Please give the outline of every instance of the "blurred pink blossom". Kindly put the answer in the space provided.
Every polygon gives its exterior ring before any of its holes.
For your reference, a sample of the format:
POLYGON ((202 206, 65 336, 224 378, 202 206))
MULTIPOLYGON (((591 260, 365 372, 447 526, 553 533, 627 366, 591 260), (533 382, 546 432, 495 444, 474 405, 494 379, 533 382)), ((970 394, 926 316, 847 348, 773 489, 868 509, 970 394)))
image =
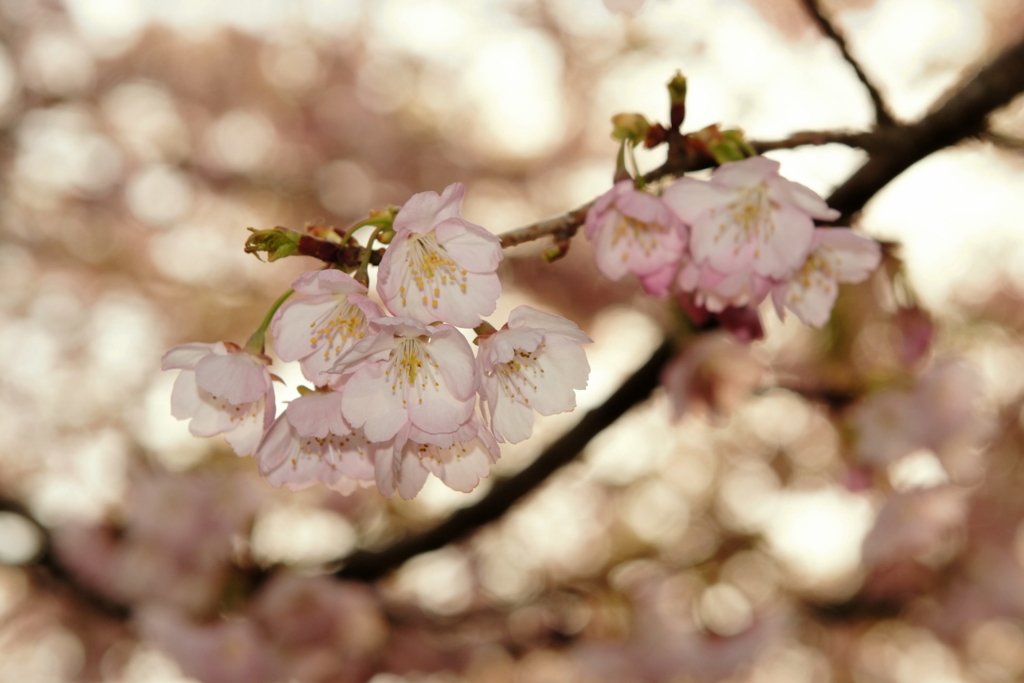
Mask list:
POLYGON ((743 403, 760 383, 765 369, 764 364, 753 355, 749 346, 736 340, 731 334, 724 332, 715 332, 702 335, 690 344, 666 366, 661 376, 661 383, 668 393, 675 420, 687 413, 706 415, 713 420, 719 420, 729 415, 743 403))
POLYGON ((828 320, 837 297, 839 283, 856 283, 865 280, 881 261, 881 250, 879 244, 871 239, 857 234, 846 228, 817 229, 814 232, 811 252, 802 265, 788 279, 777 282, 772 291, 773 304, 780 318, 784 318, 784 309, 788 308, 806 325, 821 328, 828 320))

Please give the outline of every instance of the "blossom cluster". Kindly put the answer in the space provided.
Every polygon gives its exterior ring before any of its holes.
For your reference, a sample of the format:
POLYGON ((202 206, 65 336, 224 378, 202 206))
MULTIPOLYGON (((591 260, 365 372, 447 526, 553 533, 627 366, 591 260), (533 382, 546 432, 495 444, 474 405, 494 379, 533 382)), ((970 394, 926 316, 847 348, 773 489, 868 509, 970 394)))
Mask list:
POLYGON ((281 361, 297 361, 314 390, 304 387, 277 419, 268 357, 225 343, 180 345, 163 356, 163 369, 181 369, 172 394, 172 415, 190 421, 190 430, 198 437, 224 433, 238 455, 255 455, 260 472, 272 485, 298 489, 320 482, 344 493, 375 483, 385 496, 415 497, 431 473, 455 490, 472 491, 500 455, 499 442, 517 443, 531 436, 535 412, 546 416, 575 409, 575 390, 585 389, 590 369, 581 345, 591 341, 575 324, 559 316, 522 306, 513 310, 503 328, 495 331, 482 317, 494 313, 501 288, 496 270, 503 255, 498 237, 460 217, 464 186, 454 183, 440 195, 430 191, 412 196, 393 219, 393 235, 379 265, 376 290, 384 309, 370 298, 367 286, 339 269, 306 272, 292 284, 296 295, 283 303, 269 323, 275 350, 281 361), (477 328, 477 355, 459 328, 477 328))
POLYGON ((694 304, 715 314, 730 308, 755 307, 770 295, 780 318, 787 308, 806 324, 819 328, 827 322, 838 293, 838 284, 863 281, 882 259, 879 244, 846 228, 816 228, 813 220, 832 221, 841 215, 809 188, 779 176, 779 162, 757 156, 720 165, 708 181, 684 177, 665 188, 661 197, 635 188, 633 180, 622 180, 594 203, 587 215, 585 230, 593 245, 599 270, 614 281, 629 273, 637 275, 646 292, 662 298, 673 292, 691 298, 694 304))

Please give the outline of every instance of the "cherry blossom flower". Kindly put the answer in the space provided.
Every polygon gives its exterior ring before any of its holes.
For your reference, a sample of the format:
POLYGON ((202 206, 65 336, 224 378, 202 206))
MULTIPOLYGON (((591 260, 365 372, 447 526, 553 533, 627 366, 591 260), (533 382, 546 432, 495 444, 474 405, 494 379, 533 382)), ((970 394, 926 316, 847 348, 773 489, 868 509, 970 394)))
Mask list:
POLYGON ((295 280, 292 287, 299 295, 285 302, 274 316, 270 327, 276 353, 284 361, 299 361, 305 378, 319 386, 338 379, 328 372, 340 355, 365 336, 367 329, 367 320, 384 316, 380 307, 365 296, 366 287, 348 275, 336 270, 322 270, 305 273, 295 280))
POLYGON ((810 254, 800 268, 796 270, 788 280, 776 284, 772 292, 773 303, 780 318, 784 318, 784 308, 789 308, 806 325, 821 328, 828 320, 837 297, 839 283, 856 283, 865 280, 880 263, 881 251, 879 244, 872 239, 859 235, 846 228, 819 229, 815 230, 810 254))
POLYGON ((403 429, 390 441, 375 445, 377 485, 382 494, 390 498, 397 492, 401 497, 409 499, 415 496, 423 486, 429 474, 433 474, 447 486, 457 491, 467 493, 475 489, 481 479, 489 475, 491 465, 500 457, 500 449, 492 434, 477 416, 473 416, 453 434, 430 434, 409 426, 403 429))
POLYGON ((756 307, 772 291, 773 281, 749 269, 730 274, 721 273, 708 266, 700 266, 691 261, 684 261, 675 282, 681 291, 693 293, 694 303, 714 313, 720 313, 729 308, 756 307))
POLYGON ((494 436, 500 442, 518 443, 529 437, 532 432, 535 411, 544 416, 574 410, 576 403, 574 391, 586 388, 590 368, 581 345, 593 341, 568 319, 521 305, 512 311, 507 324, 499 331, 480 338, 478 361, 481 383, 481 394, 489 409, 494 436))
POLYGON ((440 196, 433 192, 418 193, 409 199, 394 219, 395 234, 379 266, 377 290, 385 305, 393 315, 408 317, 423 323, 443 322, 460 327, 471 328, 481 324, 481 316, 493 313, 502 288, 495 270, 503 257, 499 239, 483 228, 461 218, 460 214, 465 188, 460 182, 447 187, 440 196))
POLYGON ((171 414, 179 420, 190 419, 189 430, 194 436, 207 437, 223 433, 237 455, 246 456, 253 454, 266 427, 275 416, 274 392, 268 367, 269 358, 251 354, 228 342, 218 342, 213 344, 197 343, 182 344, 171 349, 161 359, 162 370, 177 369, 181 370, 172 390, 171 414))
POLYGON ((374 470, 368 443, 360 432, 351 428, 342 417, 342 393, 335 391, 311 393, 293 400, 268 431, 256 452, 260 473, 275 487, 284 486, 292 490, 304 488, 319 481, 331 488, 347 494, 359 487, 361 482, 373 482, 374 470))
POLYGON ((472 351, 464 336, 453 327, 445 324, 426 326, 407 317, 373 319, 371 329, 378 330, 361 341, 339 359, 333 371, 337 373, 353 373, 345 385, 342 404, 344 418, 355 428, 363 428, 366 437, 373 442, 388 441, 408 424, 430 434, 452 434, 471 417, 476 400, 477 380, 472 351))
POLYGON ((593 245, 598 269, 609 279, 616 281, 631 272, 639 276, 645 291, 655 296, 663 297, 667 295, 686 245, 687 235, 686 227, 666 204, 660 198, 643 191, 636 190, 631 180, 622 180, 597 200, 586 214, 585 233, 593 245))
POLYGON ((726 163, 718 168, 709 182, 683 177, 665 190, 663 199, 691 229, 690 249, 695 265, 709 268, 725 277, 743 274, 752 282, 755 275, 765 278, 783 279, 803 263, 810 249, 814 233, 813 219, 834 220, 840 213, 830 208, 819 196, 807 187, 784 179, 778 174, 779 162, 763 157, 753 157, 742 161, 726 163))

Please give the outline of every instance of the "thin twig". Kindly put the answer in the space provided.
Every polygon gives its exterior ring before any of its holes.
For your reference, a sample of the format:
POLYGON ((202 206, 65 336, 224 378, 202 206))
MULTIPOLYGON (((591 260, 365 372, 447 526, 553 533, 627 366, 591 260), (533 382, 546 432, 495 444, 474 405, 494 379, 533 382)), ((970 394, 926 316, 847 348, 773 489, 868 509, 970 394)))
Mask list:
POLYGON ((836 44, 845 60, 854 70, 858 78, 868 92, 874 106, 876 122, 879 127, 885 127, 895 124, 895 120, 890 112, 879 91, 849 51, 844 37, 823 13, 819 4, 818 0, 802 0, 805 7, 824 34, 836 44))
POLYGON ((661 371, 671 356, 672 344, 666 341, 652 355, 605 403, 587 413, 574 427, 552 444, 529 466, 514 476, 497 482, 486 496, 475 505, 458 510, 443 522, 429 531, 406 538, 379 552, 358 552, 347 558, 335 575, 339 578, 372 581, 385 575, 416 555, 440 548, 469 534, 478 528, 501 517, 515 503, 542 483, 555 471, 573 460, 593 438, 631 408, 645 400, 657 385, 661 371))

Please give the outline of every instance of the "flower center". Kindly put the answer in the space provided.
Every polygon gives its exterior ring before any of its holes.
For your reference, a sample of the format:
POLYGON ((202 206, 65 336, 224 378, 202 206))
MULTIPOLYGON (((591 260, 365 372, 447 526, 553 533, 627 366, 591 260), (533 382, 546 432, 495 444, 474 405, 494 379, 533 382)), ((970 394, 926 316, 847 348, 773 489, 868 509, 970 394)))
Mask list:
POLYGON ((391 383, 391 392, 402 392, 404 405, 414 396, 419 404, 423 402, 422 392, 429 390, 440 391, 440 386, 435 373, 439 372, 439 366, 427 349, 423 338, 400 338, 391 352, 385 372, 385 380, 391 383))
MULTIPOLYGON (((714 238, 715 242, 721 241, 731 229, 734 253, 738 254, 744 245, 751 242, 766 243, 773 237, 776 229, 772 217, 772 209, 779 206, 768 197, 767 188, 763 183, 755 186, 737 190, 737 199, 726 205, 723 218, 718 226, 718 231, 714 238)), ((719 214, 719 208, 713 208, 709 213, 713 217, 719 214)), ((759 255, 759 247, 755 247, 755 255, 759 255)))
POLYGON ((320 319, 311 323, 310 326, 313 330, 310 340, 310 344, 315 347, 324 346, 324 359, 329 360, 332 354, 336 358, 356 341, 364 337, 366 328, 366 316, 359 307, 346 301, 336 308, 330 310, 320 319))
POLYGON ((621 240, 626 240, 630 243, 623 252, 621 257, 624 262, 628 260, 631 249, 642 251, 644 256, 649 256, 658 248, 660 239, 667 231, 667 226, 656 223, 647 223, 632 217, 620 214, 620 219, 613 230, 612 237, 612 246, 617 245, 621 240))
MULTIPOLYGON (((543 381, 544 371, 539 365, 538 361, 539 351, 529 352, 520 349, 516 349, 512 360, 495 366, 501 388, 509 398, 527 404, 531 403, 528 395, 535 395, 538 390, 537 383, 543 381)), ((541 348, 545 347, 542 343, 541 348)))
POLYGON ((404 272, 403 283, 399 290, 403 307, 407 302, 407 298, 413 288, 418 290, 422 305, 437 308, 442 289, 448 287, 457 287, 459 291, 465 293, 467 289, 467 271, 458 267, 433 233, 409 238, 406 256, 406 268, 404 272))

